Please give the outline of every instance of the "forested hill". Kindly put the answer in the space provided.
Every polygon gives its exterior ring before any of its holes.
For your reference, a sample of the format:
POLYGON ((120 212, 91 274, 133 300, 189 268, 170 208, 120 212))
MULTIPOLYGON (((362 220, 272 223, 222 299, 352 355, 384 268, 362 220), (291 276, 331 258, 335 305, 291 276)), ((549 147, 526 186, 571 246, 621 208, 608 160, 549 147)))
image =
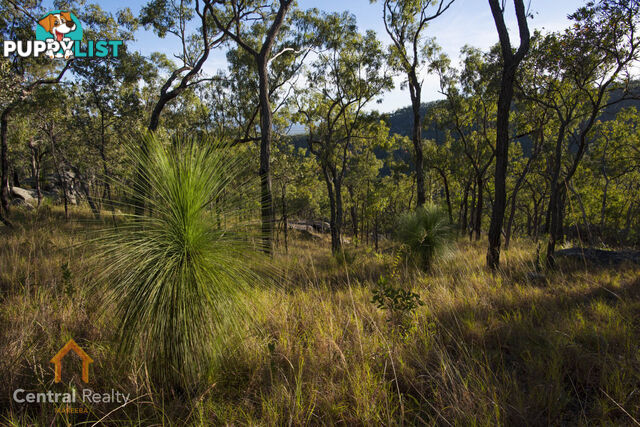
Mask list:
MULTIPOLYGON (((421 104, 421 114, 423 118, 423 130, 422 135, 423 139, 434 140, 438 143, 444 142, 445 137, 445 133, 443 129, 439 129, 435 121, 429 112, 439 106, 445 100, 439 100, 421 104)), ((391 135, 395 134, 410 137, 412 129, 412 111, 411 106, 407 106, 386 115, 386 120, 389 127, 391 135)), ((614 119, 619 111, 624 108, 634 106, 640 110, 640 99, 622 101, 608 106, 601 115, 599 119, 605 121, 614 119)), ((298 147, 306 147, 307 143, 305 133, 297 133, 292 136, 292 142, 298 147)), ((528 148, 527 137, 523 137, 522 140, 526 153, 528 148)), ((619 99, 622 95, 622 91, 614 92, 613 99, 619 99)), ((376 149, 376 155, 381 158, 385 157, 385 153, 376 149)), ((640 86, 640 81, 633 84, 640 86)))
MULTIPOLYGON (((407 106, 388 114, 387 120, 390 130, 390 134, 397 134, 410 137, 413 123, 412 115, 413 115, 411 106, 407 106)), ((445 133, 438 129, 434 122, 428 113, 431 110, 435 108, 444 101, 440 100, 422 104, 420 111, 426 125, 423 129, 422 135, 423 139, 431 139, 439 142, 443 142, 445 133)))
MULTIPOLYGON (((397 110, 387 115, 387 122, 390 128, 390 134, 397 134, 410 137, 413 122, 412 117, 412 111, 410 106, 408 106, 397 110)), ((429 139, 434 140, 439 143, 444 141, 444 132, 436 126, 433 118, 429 115, 429 111, 437 107, 444 100, 439 100, 422 104, 421 109, 421 113, 425 124, 422 135, 424 139, 429 139)), ((616 114, 623 108, 633 106, 640 109, 640 99, 634 100, 626 100, 612 105, 605 109, 599 120, 607 121, 615 118, 616 114)), ((622 95, 622 91, 614 92, 613 99, 619 99, 622 95)), ((640 81, 634 84, 640 86, 640 81)))

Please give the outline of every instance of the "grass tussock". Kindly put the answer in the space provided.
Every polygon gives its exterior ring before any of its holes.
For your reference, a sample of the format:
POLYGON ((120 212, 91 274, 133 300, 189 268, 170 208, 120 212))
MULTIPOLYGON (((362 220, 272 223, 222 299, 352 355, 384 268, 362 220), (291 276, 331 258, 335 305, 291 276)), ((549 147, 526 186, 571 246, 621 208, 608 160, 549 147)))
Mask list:
POLYGON ((113 317, 98 315, 101 296, 86 291, 92 279, 85 274, 91 264, 91 247, 75 245, 85 239, 86 225, 77 219, 87 212, 73 212, 72 221, 64 224, 56 208, 47 214, 24 214, 20 228, 0 236, 0 280, 2 284, 0 349, 6 357, 0 363, 2 424, 60 424, 101 419, 108 424, 220 425, 387 424, 491 425, 604 424, 629 425, 640 418, 640 322, 640 267, 629 265, 616 268, 586 268, 582 265, 565 264, 541 276, 528 274, 535 269, 535 245, 516 240, 505 254, 504 269, 495 275, 484 269, 485 244, 459 241, 448 255, 434 262, 428 274, 408 269, 397 277, 425 303, 409 313, 412 327, 399 336, 385 313, 371 302, 373 288, 381 275, 388 275, 394 263, 392 251, 377 253, 365 248, 351 248, 350 262, 337 262, 324 242, 293 240, 288 255, 279 252, 273 261, 283 270, 283 287, 252 290, 251 300, 263 308, 250 323, 241 325, 238 338, 209 366, 206 386, 177 395, 154 388, 143 359, 134 355, 119 364, 113 317), (91 388, 124 390, 137 399, 123 408, 93 403, 83 415, 55 415, 55 405, 18 405, 10 400, 14 388, 32 389, 80 387, 79 368, 55 386, 50 358, 71 336, 96 360, 91 369, 91 388))

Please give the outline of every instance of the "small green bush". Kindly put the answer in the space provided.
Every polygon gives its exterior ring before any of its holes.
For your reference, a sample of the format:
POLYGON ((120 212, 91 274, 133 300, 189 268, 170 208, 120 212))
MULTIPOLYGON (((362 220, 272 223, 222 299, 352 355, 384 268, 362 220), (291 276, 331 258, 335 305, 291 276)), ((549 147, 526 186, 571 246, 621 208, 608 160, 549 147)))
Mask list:
POLYGON ((406 253, 414 262, 419 267, 425 269, 429 269, 435 257, 442 253, 454 238, 453 228, 449 222, 445 211, 434 205, 428 205, 419 208, 400 217, 397 230, 397 238, 406 248, 406 253))

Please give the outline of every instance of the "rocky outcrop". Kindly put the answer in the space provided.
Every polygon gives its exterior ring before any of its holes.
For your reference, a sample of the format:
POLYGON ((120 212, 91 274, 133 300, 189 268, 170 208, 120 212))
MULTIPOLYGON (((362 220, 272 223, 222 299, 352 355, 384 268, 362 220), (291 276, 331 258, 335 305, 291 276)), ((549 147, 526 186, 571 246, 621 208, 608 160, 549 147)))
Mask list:
POLYGON ((27 210, 31 210, 35 209, 34 205, 28 202, 27 202, 21 198, 16 198, 12 199, 11 204, 14 207, 21 208, 27 210))
POLYGON ((581 248, 580 247, 555 251, 555 256, 578 260, 583 260, 593 264, 604 265, 617 265, 626 262, 630 262, 640 264, 640 251, 615 251, 590 248, 581 248))
POLYGON ((11 187, 11 196, 13 200, 20 200, 25 203, 32 205, 37 205, 37 195, 35 190, 29 190, 22 188, 13 186, 15 187, 11 187))
POLYGON ((326 233, 330 232, 330 226, 328 222, 317 220, 301 220, 297 221, 290 221, 288 224, 289 228, 302 231, 306 231, 318 233, 326 233))

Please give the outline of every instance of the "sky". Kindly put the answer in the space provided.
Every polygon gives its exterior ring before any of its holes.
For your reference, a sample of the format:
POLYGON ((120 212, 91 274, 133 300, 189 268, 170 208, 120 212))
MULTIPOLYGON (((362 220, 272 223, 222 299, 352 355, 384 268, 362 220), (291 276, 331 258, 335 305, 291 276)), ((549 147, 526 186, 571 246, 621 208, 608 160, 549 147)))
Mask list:
MULTIPOLYGON (((466 45, 486 49, 498 42, 497 33, 487 0, 457 0, 442 16, 431 22, 425 33, 426 37, 434 37, 445 53, 456 63, 461 48, 466 45)), ((391 42, 385 31, 382 19, 382 4, 380 0, 373 4, 368 0, 297 0, 301 9, 317 8, 329 12, 341 12, 347 10, 355 15, 361 31, 374 30, 380 40, 387 45, 391 42)), ((529 22, 531 33, 535 29, 550 31, 560 30, 570 25, 567 16, 586 2, 577 0, 529 0, 529 10, 534 16, 529 22)), ((137 32, 135 41, 127 43, 129 50, 137 50, 146 56, 158 50, 170 56, 180 50, 177 41, 169 38, 162 40, 152 33, 141 28, 137 32)), ((383 102, 375 105, 375 109, 385 113, 410 105, 408 90, 399 88, 403 78, 395 78, 396 88, 382 96, 383 102)), ((429 74, 425 70, 422 74, 423 80, 422 98, 424 102, 442 98, 437 77, 429 74)), ((104 9, 113 12, 120 8, 129 7, 136 16, 147 0, 112 0, 108 1, 97 1, 104 9)), ((227 67, 224 49, 218 49, 211 54, 204 68, 205 72, 211 74, 227 67)), ((517 45, 518 35, 513 2, 507 0, 507 23, 510 31, 512 44, 517 45)))

